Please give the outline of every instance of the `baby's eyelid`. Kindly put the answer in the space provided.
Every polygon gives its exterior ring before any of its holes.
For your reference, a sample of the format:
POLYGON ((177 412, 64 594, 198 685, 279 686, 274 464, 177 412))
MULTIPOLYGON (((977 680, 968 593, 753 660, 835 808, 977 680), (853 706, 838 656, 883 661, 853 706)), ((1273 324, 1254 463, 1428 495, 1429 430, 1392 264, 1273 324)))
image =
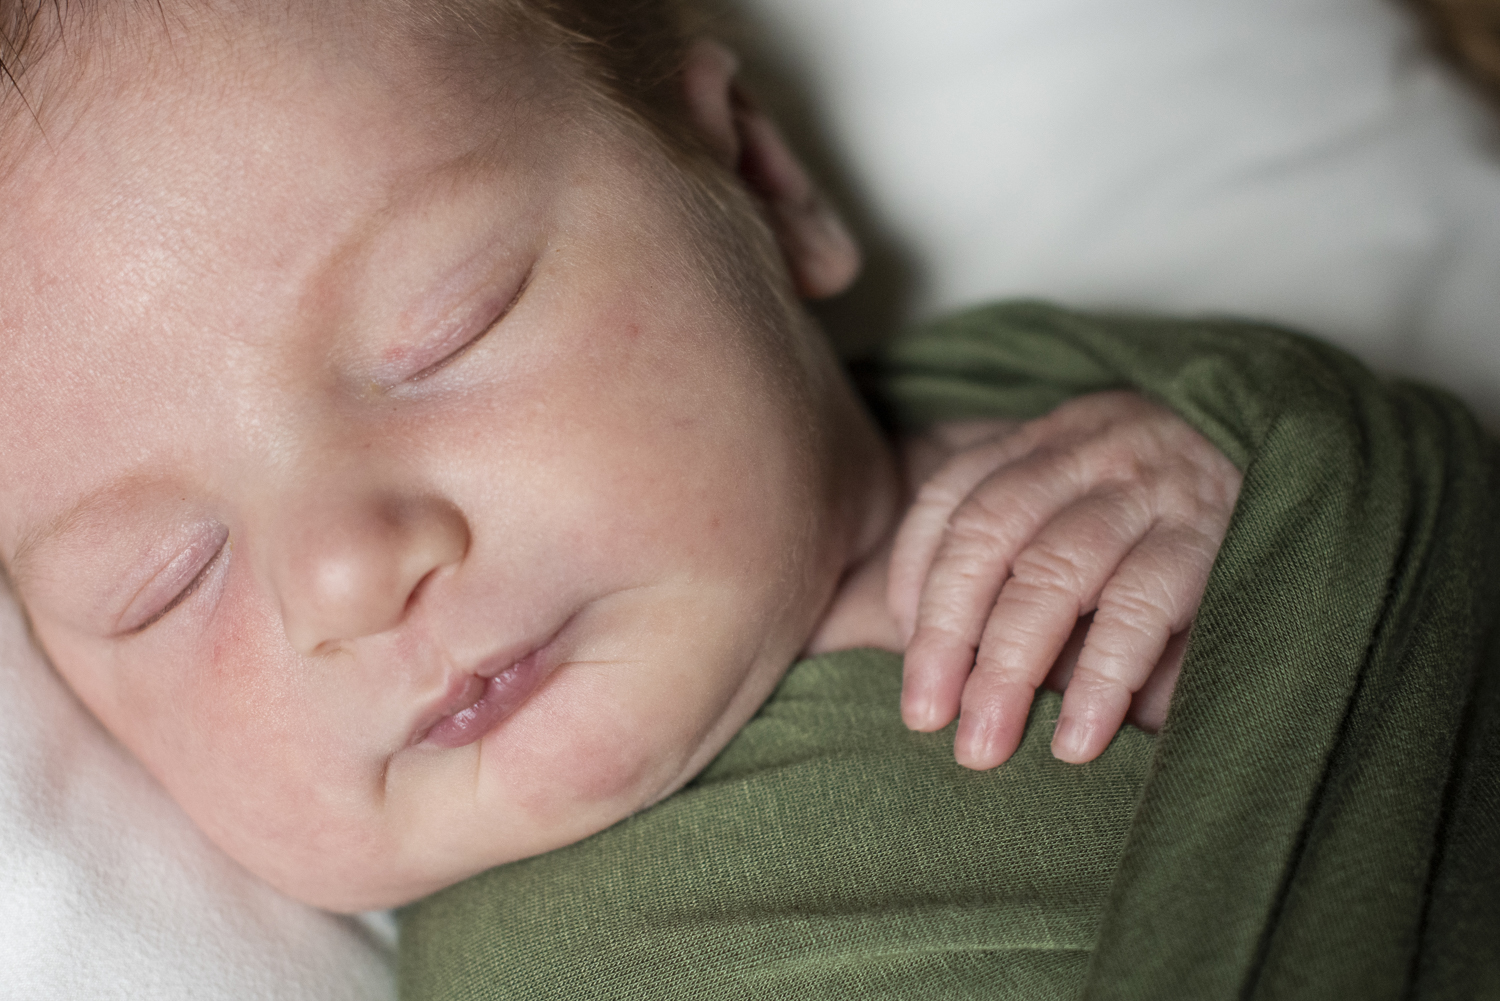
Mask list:
POLYGON ((139 596, 121 617, 123 625, 116 634, 121 639, 141 634, 169 614, 194 594, 206 580, 210 572, 228 553, 230 545, 227 531, 220 531, 209 544, 191 546, 165 567, 142 590, 141 594, 150 595, 149 607, 161 600, 152 593, 152 585, 166 575, 170 575, 174 567, 186 561, 188 565, 181 577, 192 571, 192 576, 154 611, 150 612, 142 621, 131 624, 132 613, 140 600, 139 596))
POLYGON ((535 270, 534 265, 513 295, 500 311, 469 338, 439 359, 404 379, 408 383, 416 383, 428 378, 457 360, 482 340, 510 315, 529 287, 535 270))

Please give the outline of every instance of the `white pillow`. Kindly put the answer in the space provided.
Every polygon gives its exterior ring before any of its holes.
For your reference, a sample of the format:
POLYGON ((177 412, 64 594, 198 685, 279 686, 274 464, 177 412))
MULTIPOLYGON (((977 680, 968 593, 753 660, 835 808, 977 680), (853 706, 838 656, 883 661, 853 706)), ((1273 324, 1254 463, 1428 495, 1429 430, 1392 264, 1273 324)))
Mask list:
POLYGON ((1081 305, 1240 314, 1282 321, 1328 337, 1383 368, 1448 384, 1495 421, 1500 409, 1500 145, 1495 120, 1424 47, 1415 22, 1386 0, 741 0, 775 59, 804 81, 818 121, 881 234, 912 261, 917 278, 908 316, 917 317, 1002 295, 1042 295, 1081 305))

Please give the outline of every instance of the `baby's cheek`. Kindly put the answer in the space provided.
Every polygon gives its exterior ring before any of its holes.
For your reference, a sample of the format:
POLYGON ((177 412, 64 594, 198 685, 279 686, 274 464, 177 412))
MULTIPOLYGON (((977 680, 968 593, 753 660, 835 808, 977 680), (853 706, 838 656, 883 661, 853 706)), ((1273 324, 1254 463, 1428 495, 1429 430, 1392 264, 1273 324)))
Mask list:
POLYGON ((496 747, 495 765, 511 774, 509 784, 515 807, 533 825, 537 835, 553 847, 587 835, 635 811, 649 800, 662 755, 649 736, 622 720, 552 710, 527 721, 534 733, 511 733, 510 748, 496 747))
POLYGON ((348 784, 349 752, 338 744, 338 731, 316 715, 316 701, 297 676, 310 673, 268 638, 264 621, 223 608, 211 631, 189 649, 180 685, 180 705, 168 724, 183 731, 178 752, 190 752, 171 766, 184 772, 182 783, 195 785, 210 800, 234 789, 223 809, 234 813, 233 804, 257 802, 256 817, 292 815, 312 807, 306 791, 335 783, 348 784))
POLYGON ((647 739, 641 734, 606 730, 601 732, 580 735, 561 751, 558 763, 558 775, 582 802, 603 803, 626 799, 635 803, 653 771, 651 749, 647 739))
POLYGON ((279 744, 284 731, 296 728, 290 666, 281 652, 265 642, 264 625, 250 620, 247 616, 230 613, 217 617, 214 628, 189 663, 187 683, 193 691, 192 722, 204 729, 204 738, 210 742, 232 744, 249 742, 263 746, 279 744))

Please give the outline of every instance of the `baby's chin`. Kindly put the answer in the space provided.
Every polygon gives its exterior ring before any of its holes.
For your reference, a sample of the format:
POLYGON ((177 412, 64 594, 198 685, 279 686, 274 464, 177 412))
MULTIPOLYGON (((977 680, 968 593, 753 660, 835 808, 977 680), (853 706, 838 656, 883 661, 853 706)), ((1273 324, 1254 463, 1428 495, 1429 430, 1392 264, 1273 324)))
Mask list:
POLYGON ((503 849, 507 861, 560 847, 592 834, 671 794, 700 772, 758 710, 805 642, 806 625, 800 622, 780 635, 766 636, 766 616, 725 616, 701 593, 695 598, 661 603, 640 601, 635 594, 606 612, 632 621, 629 630, 606 630, 611 639, 564 662, 511 725, 498 728, 480 741, 478 795, 484 802, 501 804, 515 836, 503 849))

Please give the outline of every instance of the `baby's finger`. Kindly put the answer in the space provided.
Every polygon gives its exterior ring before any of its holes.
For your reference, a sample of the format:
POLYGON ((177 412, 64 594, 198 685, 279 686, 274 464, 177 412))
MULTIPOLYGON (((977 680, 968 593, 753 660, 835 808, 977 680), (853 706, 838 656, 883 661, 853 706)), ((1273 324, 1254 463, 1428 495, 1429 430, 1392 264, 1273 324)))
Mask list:
MULTIPOLYGON (((1191 628, 1174 634, 1169 640, 1163 655, 1153 668, 1144 686, 1135 693, 1125 720, 1141 729, 1151 733, 1157 733, 1164 724, 1172 695, 1179 676, 1191 628)), ((1082 639, 1078 645, 1081 651, 1082 639)))
POLYGON ((1029 449, 1026 439, 1018 435, 1009 435, 964 451, 954 456, 919 489, 915 500, 903 519, 895 537, 890 564, 887 589, 888 607, 900 628, 903 641, 909 643, 915 630, 919 604, 930 567, 947 531, 949 519, 957 508, 981 482, 995 470, 1025 454, 1029 449))
POLYGON ((989 616, 973 670, 962 693, 960 726, 955 746, 957 761, 969 767, 986 770, 1006 761, 1018 745, 1034 692, 1052 670, 1081 615, 1093 608, 1111 575, 1151 527, 1152 514, 1142 500, 1124 491, 1113 491, 1081 499, 1053 520, 1019 554, 989 616))
POLYGON ((990 475, 951 515, 921 592, 915 629, 906 650, 902 707, 905 723, 916 730, 939 730, 958 714, 960 698, 990 613, 1010 572, 1016 555, 1056 513, 1076 500, 1083 488, 1070 463, 1048 455, 1034 455, 990 475))
POLYGON ((1052 745, 1056 757, 1076 764, 1093 759, 1106 747, 1123 722, 1134 694, 1144 686, 1173 636, 1188 628, 1197 610, 1219 540, 1213 533, 1186 526, 1157 527, 1126 557, 1101 594, 1093 622, 1065 694, 1052 745))
MULTIPOLYGON (((1053 464, 1066 471, 1075 481, 1070 496, 1076 496, 1111 472, 1111 463, 1098 463, 1099 437, 1122 423, 1140 419, 1139 410, 1152 406, 1128 392, 1107 392, 1078 398, 992 442, 966 446, 925 484, 897 534, 888 581, 888 607, 901 630, 902 639, 910 643, 915 631, 922 591, 954 510, 987 478, 1001 467, 1032 459, 1038 450, 1050 455, 1053 464)), ((1105 447, 1106 457, 1114 453, 1105 447)))

